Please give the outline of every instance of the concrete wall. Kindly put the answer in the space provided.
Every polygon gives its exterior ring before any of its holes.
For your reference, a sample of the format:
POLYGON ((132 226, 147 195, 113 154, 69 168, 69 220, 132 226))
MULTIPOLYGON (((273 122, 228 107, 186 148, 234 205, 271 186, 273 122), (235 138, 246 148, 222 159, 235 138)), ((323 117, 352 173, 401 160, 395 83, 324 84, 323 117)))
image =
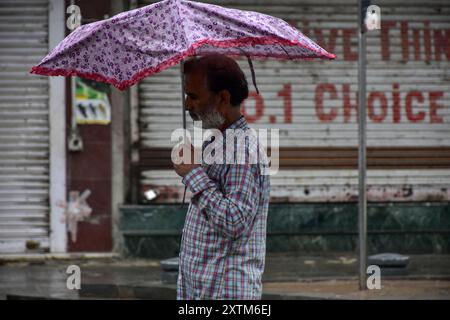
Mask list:
MULTIPOLYGON (((327 251, 345 252, 357 250, 357 207, 356 203, 274 204, 269 207, 267 238, 267 252, 286 252, 290 251, 316 253, 327 251)), ((369 254, 385 252, 410 253, 450 253, 450 203, 386 203, 368 204, 368 248, 369 254)), ((179 254, 179 246, 186 212, 179 205, 164 205, 132 206, 121 206, 121 231, 124 237, 126 254, 131 256, 159 258, 175 256, 179 254)))

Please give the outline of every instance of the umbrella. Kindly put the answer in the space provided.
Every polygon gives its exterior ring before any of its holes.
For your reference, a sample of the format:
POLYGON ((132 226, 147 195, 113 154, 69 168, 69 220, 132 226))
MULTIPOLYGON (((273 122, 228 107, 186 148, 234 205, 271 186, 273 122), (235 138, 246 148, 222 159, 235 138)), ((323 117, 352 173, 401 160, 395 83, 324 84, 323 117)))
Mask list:
MULTIPOLYGON (((61 42, 37 65, 32 68, 31 73, 52 76, 76 76, 112 84, 120 90, 124 90, 146 77, 159 72, 183 61, 187 57, 217 53, 232 56, 246 56, 249 61, 253 82, 258 93, 254 72, 250 58, 271 58, 284 60, 335 59, 335 55, 328 52, 283 20, 267 15, 255 12, 226 8, 220 6, 184 0, 165 0, 151 5, 121 13, 109 19, 92 23, 79 27, 61 42)), ((182 79, 182 94, 183 126, 186 130, 186 118, 184 92, 184 83, 182 79)))
POLYGON ((108 19, 80 26, 62 41, 38 64, 31 69, 31 73, 50 76, 75 76, 110 83, 122 91, 143 78, 161 71, 183 61, 186 57, 214 53, 234 56, 244 56, 256 58, 271 58, 287 60, 299 60, 319 58, 324 59, 334 59, 335 55, 326 51, 285 21, 271 16, 255 12, 225 8, 220 6, 184 0, 165 0, 145 7, 121 13, 108 19))

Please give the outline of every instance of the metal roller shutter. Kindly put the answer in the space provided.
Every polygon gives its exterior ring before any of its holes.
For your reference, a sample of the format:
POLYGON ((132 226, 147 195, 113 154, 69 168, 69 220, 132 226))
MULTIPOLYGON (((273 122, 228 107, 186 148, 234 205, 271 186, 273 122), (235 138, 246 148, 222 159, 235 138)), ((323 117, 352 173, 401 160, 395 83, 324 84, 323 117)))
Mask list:
MULTIPOLYGON (((279 17, 291 23, 327 50, 337 55, 337 61, 308 61, 302 62, 254 61, 257 83, 261 93, 260 98, 253 92, 244 105, 245 114, 254 128, 280 128, 280 172, 272 178, 272 197, 274 201, 354 201, 357 194, 357 30, 357 2, 350 0, 328 1, 299 0, 265 1, 203 1, 230 7, 257 11, 279 17)), ((397 201, 450 200, 450 3, 446 1, 415 1, 374 1, 381 9, 382 30, 370 31, 367 39, 368 143, 368 180, 370 201, 397 201)), ((165 195, 159 201, 178 202, 184 188, 170 168, 171 131, 181 126, 181 112, 179 68, 177 66, 143 80, 139 86, 141 186, 161 189, 165 195)), ((250 74, 247 62, 243 60, 238 61, 248 78, 250 74)), ((249 78, 250 89, 254 89, 249 78)))
POLYGON ((0 253, 21 253, 30 249, 47 250, 49 246, 49 148, 48 77, 29 76, 30 67, 38 62, 48 51, 48 2, 36 0, 21 1, 2 1, 0 3, 0 253))

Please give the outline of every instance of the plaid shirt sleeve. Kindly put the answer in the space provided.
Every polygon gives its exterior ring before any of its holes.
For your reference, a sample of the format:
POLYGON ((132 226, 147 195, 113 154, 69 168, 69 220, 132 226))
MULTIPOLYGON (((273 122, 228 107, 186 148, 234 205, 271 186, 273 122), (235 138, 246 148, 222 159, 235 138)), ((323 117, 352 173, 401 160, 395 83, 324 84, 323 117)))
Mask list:
POLYGON ((200 210, 206 213, 207 218, 214 228, 232 239, 236 239, 243 235, 251 225, 251 223, 257 210, 258 196, 257 184, 255 170, 257 166, 247 164, 228 165, 224 184, 220 191, 215 182, 211 180, 202 167, 198 167, 190 171, 182 180, 185 185, 189 187, 193 195, 200 210))

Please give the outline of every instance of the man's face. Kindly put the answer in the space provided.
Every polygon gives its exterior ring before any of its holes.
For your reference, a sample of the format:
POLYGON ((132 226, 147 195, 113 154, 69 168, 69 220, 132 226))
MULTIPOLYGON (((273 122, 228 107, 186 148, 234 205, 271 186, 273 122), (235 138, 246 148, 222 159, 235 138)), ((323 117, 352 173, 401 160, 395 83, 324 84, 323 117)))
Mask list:
POLYGON ((188 110, 191 117, 194 121, 202 121, 202 128, 207 129, 219 129, 225 121, 225 119, 218 109, 218 96, 208 90, 206 80, 204 73, 199 71, 200 72, 194 72, 186 75, 185 80, 186 102, 186 109, 188 110))

